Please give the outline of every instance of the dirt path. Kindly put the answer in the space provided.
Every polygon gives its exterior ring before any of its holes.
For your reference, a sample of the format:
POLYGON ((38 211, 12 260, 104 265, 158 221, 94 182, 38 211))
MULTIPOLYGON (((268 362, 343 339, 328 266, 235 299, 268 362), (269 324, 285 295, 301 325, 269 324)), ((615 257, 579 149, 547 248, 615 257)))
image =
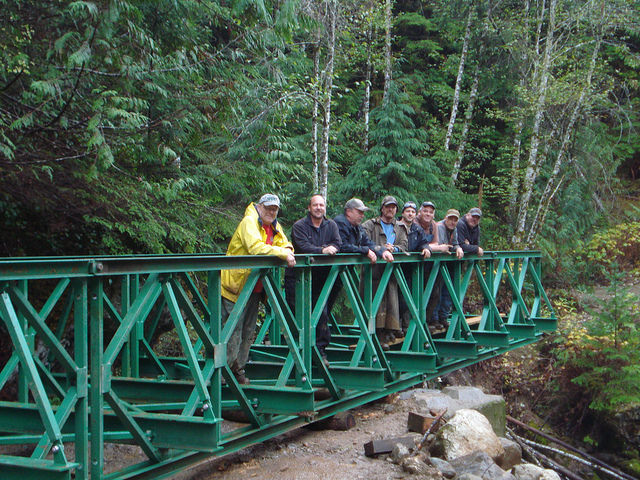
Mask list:
POLYGON ((173 477, 180 480, 245 480, 249 478, 291 480, 396 479, 409 477, 400 467, 385 459, 386 455, 373 459, 365 456, 363 445, 370 440, 407 435, 407 418, 411 400, 401 400, 396 395, 387 398, 387 402, 381 401, 351 410, 356 419, 356 426, 349 431, 314 430, 307 428, 301 428, 219 459, 214 459, 173 477))

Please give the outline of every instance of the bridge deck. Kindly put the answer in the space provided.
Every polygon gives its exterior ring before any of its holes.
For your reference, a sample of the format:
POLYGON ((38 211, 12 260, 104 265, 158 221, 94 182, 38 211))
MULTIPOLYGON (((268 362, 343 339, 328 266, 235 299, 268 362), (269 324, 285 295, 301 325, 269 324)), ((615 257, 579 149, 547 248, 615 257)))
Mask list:
POLYGON ((273 257, 228 257, 217 255, 190 255, 0 259, 0 320, 8 333, 10 349, 0 368, 0 444, 34 446, 28 457, 0 455, 0 478, 74 478, 112 479, 165 477, 209 456, 225 454, 315 420, 320 419, 538 340, 543 331, 555 329, 556 317, 540 282, 540 252, 486 252, 483 257, 466 257, 462 262, 443 254, 425 261, 415 254, 386 265, 380 279, 373 281, 373 269, 366 259, 354 255, 298 256, 295 309, 289 308, 281 288, 281 261, 273 257), (258 280, 264 285, 267 305, 247 368, 250 385, 239 385, 226 363, 226 346, 245 302, 258 280), (406 304, 411 318, 405 337, 384 350, 375 334, 375 314, 392 279, 406 304), (327 350, 328 367, 315 347, 315 329, 321 309, 339 279, 345 295, 340 318, 332 325, 334 336, 327 350), (226 324, 221 325, 220 271, 239 268, 251 268, 250 278, 226 324), (89 448, 107 443, 137 444, 148 459, 119 471, 105 474, 103 448, 89 448), (448 289, 454 306, 448 328, 431 333, 426 322, 426 307, 435 285, 448 289), (161 354, 153 344, 161 324, 171 324, 183 354, 172 357, 161 354), (311 304, 311 270, 322 266, 329 270, 325 284, 312 286, 321 291, 315 308, 311 304), (224 422, 224 417, 243 418, 246 424, 232 428, 224 422), (64 450, 72 442, 75 455, 72 463, 64 450))

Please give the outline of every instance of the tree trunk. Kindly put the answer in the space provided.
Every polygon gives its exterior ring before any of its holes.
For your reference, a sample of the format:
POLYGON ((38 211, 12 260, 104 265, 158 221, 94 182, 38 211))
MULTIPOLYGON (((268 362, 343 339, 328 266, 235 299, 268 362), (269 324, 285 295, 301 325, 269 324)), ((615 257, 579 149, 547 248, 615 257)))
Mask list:
POLYGON ((312 162, 313 170, 312 174, 313 188, 313 192, 318 192, 319 190, 318 148, 318 125, 319 121, 318 110, 320 91, 319 64, 320 60, 320 35, 318 35, 318 40, 315 44, 314 49, 313 86, 313 99, 312 122, 312 162))
POLYGON ((468 134, 473 115, 476 99, 477 101, 477 94, 479 82, 479 63, 475 70, 473 84, 470 93, 468 106, 465 115, 465 119, 457 153, 457 157, 453 167, 451 178, 454 185, 456 184, 459 172, 464 156, 468 134))
POLYGON ((544 57, 542 66, 540 70, 540 82, 533 126, 529 157, 523 185, 523 193, 520 200, 520 206, 514 235, 512 240, 513 244, 517 246, 521 245, 523 240, 528 210, 539 166, 538 163, 538 151, 540 140, 540 127, 543 119, 551 60, 551 56, 553 48, 553 39, 555 27, 556 11, 556 0, 551 0, 549 6, 549 24, 547 32, 544 57))
POLYGON ((372 40, 372 25, 369 25, 367 32, 367 60, 365 78, 365 90, 363 110, 364 123, 363 146, 364 153, 367 153, 369 148, 369 130, 370 108, 371 85, 372 67, 372 54, 370 45, 372 40))
POLYGON ((562 143, 558 152, 554 166, 539 202, 536 214, 530 228, 526 243, 530 245, 534 242, 544 222, 550 202, 546 197, 550 197, 552 190, 555 194, 559 186, 554 187, 560 170, 573 133, 574 126, 580 112, 586 96, 589 92, 591 87, 592 78, 601 44, 601 37, 598 37, 591 59, 587 76, 579 97, 574 107, 563 137, 562 143))
POLYGON ((473 7, 470 5, 465 32, 465 33, 456 82, 450 119, 445 140, 444 148, 445 152, 449 150, 449 146, 457 114, 460 93, 464 71, 464 67, 468 50, 468 46, 471 34, 471 24, 473 13, 473 7))
POLYGON ((509 218, 514 218, 516 215, 519 185, 520 187, 520 172, 521 138, 522 132, 524 125, 524 119, 520 118, 518 122, 514 139, 513 151, 511 169, 511 181, 509 193, 509 218))
POLYGON ((329 139, 331 116, 331 108, 332 86, 334 71, 335 41, 335 35, 337 15, 337 0, 328 0, 329 10, 329 29, 327 43, 327 63, 325 73, 325 86, 322 139, 319 187, 320 194, 327 198, 328 184, 328 173, 329 139))
POLYGON ((388 98, 388 92, 392 77, 392 66, 391 43, 391 31, 392 9, 392 0, 386 0, 385 7, 385 69, 384 80, 383 103, 386 103, 388 98))

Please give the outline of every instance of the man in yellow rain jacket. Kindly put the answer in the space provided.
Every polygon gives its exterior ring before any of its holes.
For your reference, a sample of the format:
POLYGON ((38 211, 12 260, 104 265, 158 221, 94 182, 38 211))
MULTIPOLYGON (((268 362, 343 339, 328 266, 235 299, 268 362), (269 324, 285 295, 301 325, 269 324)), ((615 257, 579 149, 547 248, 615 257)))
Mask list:
MULTIPOLYGON (((279 198, 274 194, 264 194, 257 204, 252 203, 246 208, 244 217, 239 224, 228 246, 227 255, 274 255, 286 261, 288 266, 293 267, 296 263, 292 246, 276 219, 280 206, 279 198)), ((227 361, 239 384, 248 384, 249 381, 245 374, 244 367, 248 359, 250 347, 254 339, 259 303, 263 295, 263 284, 259 281, 250 296, 227 346, 227 361)), ((250 269, 237 269, 221 271, 222 313, 222 324, 225 324, 249 276, 250 269)))

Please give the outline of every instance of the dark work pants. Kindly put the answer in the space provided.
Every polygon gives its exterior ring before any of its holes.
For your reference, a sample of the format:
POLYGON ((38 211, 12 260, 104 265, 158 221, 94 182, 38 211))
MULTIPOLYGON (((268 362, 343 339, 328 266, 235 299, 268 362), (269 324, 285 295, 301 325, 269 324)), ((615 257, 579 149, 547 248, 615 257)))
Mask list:
MULTIPOLYGON (((441 286, 440 300, 438 306, 437 311, 434 317, 435 321, 439 321, 442 322, 448 320, 450 314, 452 309, 452 300, 449 291, 446 286, 444 281, 440 275, 439 278, 441 286)), ((450 277, 452 270, 447 264, 440 268, 449 268, 450 277)))
MULTIPOLYGON (((436 315, 436 310, 439 304, 440 298, 440 289, 442 281, 440 276, 438 275, 433 287, 426 309, 426 322, 430 324, 438 321, 436 315)), ((402 323, 402 327, 405 331, 407 329, 411 318, 404 296, 399 294, 400 308, 402 323)), ((433 266, 433 264, 427 261, 424 265, 424 270, 423 285, 426 286, 433 266)), ((402 268, 409 287, 411 290, 411 273, 409 268, 402 268)))
MULTIPOLYGON (((329 345, 331 339, 331 332, 328 324, 329 320, 328 309, 328 301, 321 312, 319 320, 316 329, 316 346, 323 356, 325 348, 329 345)), ((326 274, 322 275, 322 271, 312 275, 312 309, 315 308, 316 303, 326 280, 326 274)), ((289 276, 285 276, 285 293, 287 302, 291 311, 295 314, 295 277, 289 276)))

